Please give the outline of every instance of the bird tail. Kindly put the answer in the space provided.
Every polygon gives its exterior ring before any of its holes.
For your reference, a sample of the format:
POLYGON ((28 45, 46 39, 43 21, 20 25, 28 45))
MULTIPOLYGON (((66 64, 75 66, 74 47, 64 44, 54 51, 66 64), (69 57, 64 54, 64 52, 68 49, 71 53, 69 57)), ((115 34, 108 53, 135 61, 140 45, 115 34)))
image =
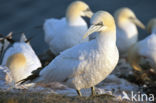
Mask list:
POLYGON ((137 48, 135 43, 129 50, 128 53, 128 61, 133 68, 137 71, 143 72, 142 71, 142 69, 140 65, 139 66, 140 57, 137 52, 137 48))

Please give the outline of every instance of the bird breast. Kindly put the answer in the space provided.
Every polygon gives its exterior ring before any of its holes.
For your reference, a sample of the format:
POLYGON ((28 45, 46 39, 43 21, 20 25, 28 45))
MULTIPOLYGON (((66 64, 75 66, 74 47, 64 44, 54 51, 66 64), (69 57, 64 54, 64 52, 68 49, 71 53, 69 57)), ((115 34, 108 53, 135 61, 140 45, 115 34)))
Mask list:
POLYGON ((80 75, 75 75, 75 77, 71 78, 73 79, 68 81, 68 82, 72 88, 75 88, 79 90, 79 89, 84 88, 90 88, 90 87, 95 85, 97 84, 106 78, 112 71, 115 67, 118 61, 118 51, 115 45, 112 49, 112 47, 108 47, 102 50, 98 51, 92 51, 92 52, 88 54, 88 59, 87 59, 82 63, 79 65, 78 69, 81 70, 78 74, 80 75), (80 68, 85 68, 83 69, 80 68))

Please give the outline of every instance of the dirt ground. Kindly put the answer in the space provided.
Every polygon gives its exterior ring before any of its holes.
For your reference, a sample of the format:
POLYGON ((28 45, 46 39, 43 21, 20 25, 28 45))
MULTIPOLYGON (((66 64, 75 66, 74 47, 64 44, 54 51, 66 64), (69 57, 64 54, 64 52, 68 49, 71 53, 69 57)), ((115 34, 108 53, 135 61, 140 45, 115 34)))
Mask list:
POLYGON ((125 100, 121 101, 116 101, 118 100, 113 99, 113 97, 108 95, 103 95, 95 97, 78 97, 80 96, 73 97, 69 97, 61 95, 51 94, 47 94, 33 93, 26 92, 16 93, 4 92, 0 92, 0 103, 131 103, 133 102, 129 102, 125 100))

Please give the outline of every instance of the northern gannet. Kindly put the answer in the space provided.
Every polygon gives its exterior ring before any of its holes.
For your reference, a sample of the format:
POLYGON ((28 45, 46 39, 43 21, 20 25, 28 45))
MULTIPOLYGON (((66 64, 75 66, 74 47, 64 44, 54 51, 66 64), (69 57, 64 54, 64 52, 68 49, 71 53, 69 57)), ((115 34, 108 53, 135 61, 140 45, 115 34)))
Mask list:
MULTIPOLYGON (((31 72, 37 68, 41 67, 41 64, 39 59, 35 53, 32 48, 30 44, 23 42, 25 41, 25 37, 24 33, 21 37, 21 41, 19 42, 15 42, 12 46, 7 49, 5 53, 3 58, 2 65, 8 67, 9 71, 10 69, 10 75, 11 73, 12 81, 8 83, 10 84, 14 84, 19 81, 20 80, 24 79, 25 78, 30 75, 31 75, 31 72)), ((16 85, 12 85, 14 86, 16 85)))
POLYGON ((121 56, 125 56, 127 54, 128 50, 131 46, 137 42, 138 38, 138 31, 136 25, 143 29, 145 29, 145 27, 141 21, 139 21, 139 20, 135 15, 135 14, 131 9, 127 8, 120 8, 122 9, 118 9, 115 13, 115 14, 114 18, 115 17, 117 28, 116 26, 117 30, 117 45, 120 55, 121 56))
POLYGON ((43 27, 45 34, 45 42, 49 45, 50 49, 53 54, 58 55, 58 54, 66 49, 71 48, 73 46, 83 42, 88 41, 88 38, 84 39, 82 39, 82 38, 84 34, 87 30, 88 29, 87 24, 83 18, 81 17, 84 16, 88 17, 90 18, 93 14, 91 10, 90 10, 88 5, 85 3, 81 1, 75 1, 71 3, 67 9, 66 13, 66 17, 60 18, 62 19, 57 19, 53 18, 49 19, 46 20, 43 27))
POLYGON ((134 69, 138 71, 142 71, 142 69, 140 65, 139 64, 142 57, 148 59, 148 60, 150 63, 151 67, 155 69, 156 71, 156 18, 155 18, 151 20, 150 20, 147 27, 148 31, 151 34, 144 39, 138 42, 132 46, 129 50, 128 56, 128 60, 131 65, 134 69))
POLYGON ((95 13, 91 19, 91 25, 90 27, 84 36, 84 38, 85 38, 94 32, 97 32, 97 38, 93 40, 83 43, 82 43, 64 51, 59 55, 47 66, 40 71, 39 72, 35 71, 34 70, 34 75, 32 75, 20 81, 22 83, 20 84, 27 82, 35 82, 46 83, 53 82, 58 81, 56 82, 61 82, 72 88, 76 89, 77 93, 81 96, 81 94, 80 90, 83 88, 92 88, 92 95, 94 95, 94 86, 99 83, 107 77, 114 69, 118 62, 119 56, 118 50, 116 44, 116 30, 114 18, 113 19, 112 15, 105 11, 97 11, 99 12, 95 13))

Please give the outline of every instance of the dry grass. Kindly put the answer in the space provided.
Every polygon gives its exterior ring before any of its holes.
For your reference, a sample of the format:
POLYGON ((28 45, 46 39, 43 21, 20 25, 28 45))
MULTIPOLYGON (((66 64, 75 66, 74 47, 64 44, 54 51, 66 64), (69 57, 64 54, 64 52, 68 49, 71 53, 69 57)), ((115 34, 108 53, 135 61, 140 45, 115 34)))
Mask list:
POLYGON ((112 98, 114 97, 107 95, 103 95, 95 97, 77 97, 79 96, 73 97, 69 97, 61 95, 51 94, 46 94, 36 93, 32 93, 24 91, 25 92, 21 91, 23 92, 16 93, 4 92, 0 92, 0 103, 131 103, 127 101, 118 101, 112 98))

